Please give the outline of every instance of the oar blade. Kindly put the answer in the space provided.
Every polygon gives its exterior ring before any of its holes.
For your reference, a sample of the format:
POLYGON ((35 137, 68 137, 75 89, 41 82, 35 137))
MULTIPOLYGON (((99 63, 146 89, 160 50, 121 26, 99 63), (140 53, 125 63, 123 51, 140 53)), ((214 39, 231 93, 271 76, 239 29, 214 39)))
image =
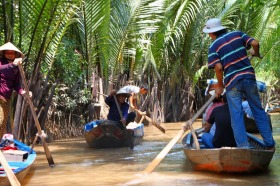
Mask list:
POLYGON ((183 129, 188 127, 188 125, 192 125, 192 124, 202 113, 210 103, 214 100, 215 96, 215 94, 211 96, 211 97, 200 109, 192 118, 192 119, 187 121, 185 124, 184 128, 179 131, 179 132, 168 144, 157 156, 148 166, 144 171, 143 173, 146 174, 150 174, 158 165, 162 160, 168 153, 177 142, 183 136, 185 132, 185 129, 183 129))
POLYGON ((160 125, 153 121, 151 123, 156 127, 162 132, 165 133, 165 129, 160 125))
POLYGON ((55 165, 54 161, 51 154, 46 142, 44 137, 41 137, 41 138, 43 145, 43 146, 47 160, 50 167, 54 167, 55 165))
POLYGON ((158 165, 164 158, 172 148, 183 135, 185 132, 182 128, 179 132, 167 145, 156 157, 148 166, 143 172, 143 174, 150 174, 158 165))

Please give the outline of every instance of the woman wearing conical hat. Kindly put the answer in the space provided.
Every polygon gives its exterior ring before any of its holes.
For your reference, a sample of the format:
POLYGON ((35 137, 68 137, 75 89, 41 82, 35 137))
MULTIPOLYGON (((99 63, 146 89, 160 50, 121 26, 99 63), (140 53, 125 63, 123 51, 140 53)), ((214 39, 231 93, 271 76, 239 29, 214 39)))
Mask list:
MULTIPOLYGON (((22 96, 26 94, 26 91, 22 89, 20 81, 21 76, 18 67, 18 65, 22 63, 22 59, 24 56, 22 52, 11 43, 9 42, 0 47, 0 138, 7 132, 6 129, 6 125, 8 118, 10 107, 10 100, 13 90, 14 90, 19 93, 18 94, 22 95, 22 96)), ((31 91, 30 93, 29 92, 30 96, 32 95, 31 91)))

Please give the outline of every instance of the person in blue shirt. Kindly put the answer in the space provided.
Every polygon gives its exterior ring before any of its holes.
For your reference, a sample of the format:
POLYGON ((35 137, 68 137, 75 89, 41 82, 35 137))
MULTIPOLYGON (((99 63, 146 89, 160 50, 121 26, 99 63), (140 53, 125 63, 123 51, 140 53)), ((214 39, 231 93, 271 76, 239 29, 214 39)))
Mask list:
POLYGON ((207 21, 205 26, 203 32, 208 34, 213 41, 208 50, 208 69, 214 68, 218 82, 215 88, 216 97, 220 97, 225 87, 231 118, 231 123, 236 143, 238 148, 251 148, 251 147, 248 141, 243 117, 242 102, 243 95, 245 96, 250 106, 258 128, 266 146, 266 150, 275 150, 275 144, 269 124, 269 120, 261 104, 260 98, 258 93, 256 79, 254 70, 247 55, 247 49, 253 48, 249 51, 252 56, 261 57, 259 50, 259 42, 246 34, 240 31, 227 32, 226 28, 221 24, 221 20, 217 18, 212 18, 207 21))
POLYGON ((131 122, 133 122, 135 119, 136 115, 134 112, 128 113, 129 108, 129 104, 126 101, 126 100, 130 95, 131 94, 120 92, 120 90, 117 94, 115 90, 113 90, 108 97, 106 97, 105 102, 110 108, 107 117, 108 120, 117 121, 118 121, 124 126, 125 126, 131 122), (122 114, 122 120, 119 113, 117 105, 114 98, 114 96, 115 94, 122 114))

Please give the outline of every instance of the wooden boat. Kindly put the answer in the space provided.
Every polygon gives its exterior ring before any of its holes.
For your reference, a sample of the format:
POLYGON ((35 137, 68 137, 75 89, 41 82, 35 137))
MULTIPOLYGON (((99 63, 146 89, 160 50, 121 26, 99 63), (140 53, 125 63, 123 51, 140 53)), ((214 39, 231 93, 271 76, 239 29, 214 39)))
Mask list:
POLYGON ((201 136, 203 132, 202 128, 194 131, 198 139, 200 149, 196 149, 194 141, 191 132, 184 137, 182 141, 185 155, 192 165, 195 170, 200 170, 216 172, 235 172, 239 173, 248 172, 262 171, 267 169, 269 165, 274 154, 274 150, 265 150, 265 146, 262 140, 251 134, 247 133, 248 138, 250 143, 255 149, 241 149, 233 147, 226 147, 209 149, 205 148, 204 144, 202 143, 201 136))
MULTIPOLYGON (((256 125, 256 123, 254 119, 248 118, 245 114, 244 119, 244 121, 246 129, 247 132, 250 133, 259 133, 259 131, 256 125)), ((267 116, 269 119, 270 128, 272 129, 272 127, 271 118, 269 114, 267 112, 267 116)))
POLYGON ((257 128, 255 120, 250 118, 246 116, 244 116, 244 121, 245 127, 247 132, 252 133, 259 133, 258 128, 257 128))
POLYGON ((87 143, 90 147, 97 148, 112 148, 129 146, 132 150, 134 146, 139 144, 141 142, 144 135, 144 126, 143 124, 131 123, 124 129, 124 127, 120 125, 120 123, 116 121, 104 120, 98 120, 89 123, 84 126, 84 135, 87 143))
MULTIPOLYGON (((30 148, 30 147, 23 143, 13 139, 15 147, 19 150, 2 150, 3 153, 10 167, 13 171, 19 181, 23 179, 29 171, 36 158, 36 152, 30 148)), ((6 174, 3 167, 1 165, 0 168, 0 185, 10 185, 10 183, 6 174)))
POLYGON ((278 106, 273 106, 275 107, 270 107, 268 110, 269 113, 278 113, 276 112, 280 113, 280 107, 278 106))

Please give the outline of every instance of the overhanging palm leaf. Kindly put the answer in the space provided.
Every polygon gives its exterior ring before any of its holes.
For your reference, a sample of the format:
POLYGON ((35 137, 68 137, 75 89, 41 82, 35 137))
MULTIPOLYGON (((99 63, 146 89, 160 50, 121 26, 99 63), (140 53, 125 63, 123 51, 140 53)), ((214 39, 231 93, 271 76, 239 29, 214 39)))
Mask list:
POLYGON ((107 72, 107 56, 102 54, 106 54, 109 52, 105 46, 107 46, 107 41, 109 34, 110 7, 110 0, 87 0, 82 3, 81 7, 81 11, 77 16, 79 32, 80 40, 82 45, 80 48, 84 57, 88 63, 90 68, 93 65, 97 65, 97 69, 101 69, 100 74, 103 77, 103 72, 107 72))
MULTIPOLYGON (((148 51, 149 45, 149 41, 152 34, 156 32, 158 28, 158 24, 161 20, 164 9, 164 0, 156 0, 158 1, 150 0, 130 0, 125 3, 121 3, 118 1, 113 1, 112 5, 113 7, 111 15, 110 34, 110 48, 109 65, 112 70, 125 69, 129 67, 132 58, 135 58, 137 48, 143 49, 143 54, 148 51)), ((137 62, 134 67, 137 68, 137 65, 143 66, 143 64, 137 63, 140 61, 135 61, 137 62)))

